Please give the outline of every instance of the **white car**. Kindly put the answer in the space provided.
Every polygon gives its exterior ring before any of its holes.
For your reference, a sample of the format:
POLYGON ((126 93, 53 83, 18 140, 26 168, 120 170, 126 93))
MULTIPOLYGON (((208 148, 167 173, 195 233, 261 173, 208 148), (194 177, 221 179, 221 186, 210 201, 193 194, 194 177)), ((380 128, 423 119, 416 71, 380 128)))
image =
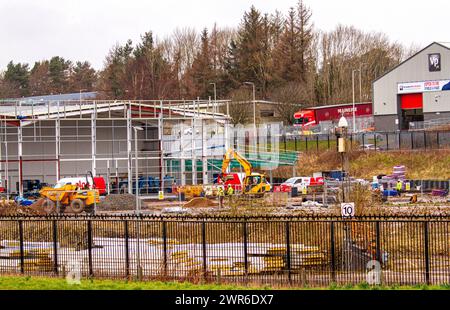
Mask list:
POLYGON ((360 146, 360 150, 382 150, 378 147, 374 147, 376 146, 373 144, 365 144, 360 146))
POLYGON ((281 184, 281 190, 283 191, 287 191, 294 187, 299 188, 297 189, 301 190, 309 186, 314 186, 323 185, 324 181, 323 177, 316 177, 318 178, 310 177, 293 177, 281 184))

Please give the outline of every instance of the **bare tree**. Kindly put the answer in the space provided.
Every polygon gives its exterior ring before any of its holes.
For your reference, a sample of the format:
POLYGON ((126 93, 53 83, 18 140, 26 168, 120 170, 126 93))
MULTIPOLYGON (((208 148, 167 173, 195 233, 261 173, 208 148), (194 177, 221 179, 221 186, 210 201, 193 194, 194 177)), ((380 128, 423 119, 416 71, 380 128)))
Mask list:
POLYGON ((311 104, 311 95, 310 90, 308 86, 305 82, 291 82, 282 87, 277 88, 272 94, 271 100, 277 102, 276 108, 277 112, 281 115, 284 123, 288 125, 292 125, 294 121, 294 115, 298 110, 311 104))
MULTIPOLYGON (((242 89, 242 88, 232 92, 231 97, 231 101, 229 104, 229 114, 231 118, 231 123, 234 125, 241 124, 245 124, 249 123, 252 119, 252 107, 251 103, 252 97, 251 92, 247 89, 242 89)), ((222 113, 226 113, 226 107, 222 105, 221 110, 222 113)))

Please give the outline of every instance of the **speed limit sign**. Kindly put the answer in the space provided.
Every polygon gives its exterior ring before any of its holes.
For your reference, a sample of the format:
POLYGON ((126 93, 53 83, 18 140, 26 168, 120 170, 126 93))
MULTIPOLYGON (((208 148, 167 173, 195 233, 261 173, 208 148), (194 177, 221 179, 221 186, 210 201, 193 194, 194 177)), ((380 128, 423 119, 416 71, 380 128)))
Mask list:
POLYGON ((344 217, 354 217, 355 213, 355 204, 353 203, 341 203, 341 215, 344 217))

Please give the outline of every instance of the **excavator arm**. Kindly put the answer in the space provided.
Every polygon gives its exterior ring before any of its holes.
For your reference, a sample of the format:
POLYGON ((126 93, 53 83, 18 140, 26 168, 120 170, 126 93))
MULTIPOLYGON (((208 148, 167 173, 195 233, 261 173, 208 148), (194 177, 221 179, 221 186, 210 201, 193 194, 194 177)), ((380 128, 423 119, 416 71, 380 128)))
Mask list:
POLYGON ((252 167, 250 163, 242 156, 231 148, 229 149, 228 149, 224 156, 224 159, 222 165, 222 174, 226 173, 230 163, 232 159, 236 159, 244 169, 246 176, 250 176, 252 172, 252 167))

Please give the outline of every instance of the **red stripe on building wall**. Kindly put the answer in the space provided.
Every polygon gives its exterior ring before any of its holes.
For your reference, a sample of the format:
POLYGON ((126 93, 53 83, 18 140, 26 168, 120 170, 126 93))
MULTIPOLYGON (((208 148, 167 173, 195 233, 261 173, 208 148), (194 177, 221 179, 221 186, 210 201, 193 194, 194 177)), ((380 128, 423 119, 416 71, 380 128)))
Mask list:
POLYGON ((422 93, 416 93, 414 94, 405 94, 401 95, 401 109, 423 109, 423 97, 422 93))

